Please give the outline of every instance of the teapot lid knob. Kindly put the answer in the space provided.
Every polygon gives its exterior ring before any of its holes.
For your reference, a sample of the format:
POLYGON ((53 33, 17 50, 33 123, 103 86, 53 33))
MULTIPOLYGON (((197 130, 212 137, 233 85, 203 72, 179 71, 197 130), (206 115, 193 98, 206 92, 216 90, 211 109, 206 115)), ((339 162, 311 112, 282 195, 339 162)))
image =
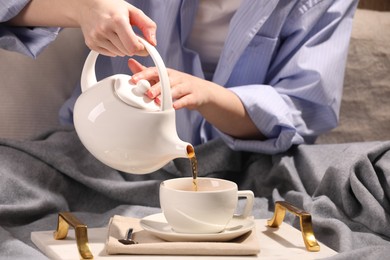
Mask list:
POLYGON ((150 83, 148 83, 150 82, 144 79, 142 79, 137 82, 137 86, 135 90, 140 94, 144 95, 146 91, 148 91, 151 87, 150 83))

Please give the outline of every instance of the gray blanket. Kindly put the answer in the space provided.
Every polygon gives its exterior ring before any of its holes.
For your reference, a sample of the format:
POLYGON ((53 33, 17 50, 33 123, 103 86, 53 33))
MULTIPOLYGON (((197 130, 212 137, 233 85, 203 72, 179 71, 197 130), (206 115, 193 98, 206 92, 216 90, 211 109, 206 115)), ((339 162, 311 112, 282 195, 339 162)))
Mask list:
MULTIPOLYGON (((341 253, 331 259, 387 259, 390 254, 390 216, 390 142, 380 142, 327 145, 302 145, 294 147, 285 153, 274 156, 231 151, 220 139, 195 148, 199 164, 199 176, 211 176, 233 180, 238 184, 240 189, 251 189, 256 195, 254 214, 255 218, 270 218, 273 213, 275 200, 285 200, 311 213, 313 218, 314 231, 318 240, 341 253)), ((87 152, 72 129, 58 129, 31 141, 22 141, 0 140, 0 258, 19 259, 47 259, 30 241, 30 232, 35 231, 56 229, 57 213, 61 211, 71 211, 90 227, 99 227, 106 226, 110 217, 116 214, 135 217, 140 217, 159 212, 158 189, 161 180, 182 176, 191 176, 189 159, 176 159, 157 172, 145 175, 134 175, 117 172, 99 162, 87 152)), ((298 219, 288 214, 285 221, 299 229, 298 219)))

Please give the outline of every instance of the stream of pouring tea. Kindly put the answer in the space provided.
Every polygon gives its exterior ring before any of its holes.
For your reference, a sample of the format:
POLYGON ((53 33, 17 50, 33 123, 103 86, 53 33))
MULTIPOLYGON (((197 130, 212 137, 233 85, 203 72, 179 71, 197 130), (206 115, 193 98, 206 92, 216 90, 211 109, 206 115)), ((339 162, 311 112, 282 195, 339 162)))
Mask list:
POLYGON ((198 190, 197 175, 198 175, 197 162, 196 156, 194 154, 194 156, 190 158, 192 171, 193 183, 193 190, 196 191, 198 190))
POLYGON ((188 156, 190 160, 191 165, 192 175, 193 180, 192 181, 193 185, 193 190, 196 191, 198 190, 197 176, 198 174, 198 165, 194 150, 192 148, 189 153, 188 151, 188 156))

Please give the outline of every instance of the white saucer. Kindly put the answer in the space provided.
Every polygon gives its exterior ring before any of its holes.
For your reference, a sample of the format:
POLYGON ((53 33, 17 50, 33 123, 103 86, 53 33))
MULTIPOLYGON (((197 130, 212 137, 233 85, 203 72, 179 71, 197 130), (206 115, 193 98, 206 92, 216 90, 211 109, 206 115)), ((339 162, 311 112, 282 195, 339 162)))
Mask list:
POLYGON ((173 242, 211 242, 209 241, 218 242, 231 240, 240 236, 252 230, 255 225, 254 221, 250 219, 246 219, 234 218, 229 222, 224 231, 219 233, 203 234, 195 234, 179 233, 175 232, 167 222, 162 212, 157 214, 154 214, 141 219, 140 224, 144 230, 149 232, 162 239, 173 242))

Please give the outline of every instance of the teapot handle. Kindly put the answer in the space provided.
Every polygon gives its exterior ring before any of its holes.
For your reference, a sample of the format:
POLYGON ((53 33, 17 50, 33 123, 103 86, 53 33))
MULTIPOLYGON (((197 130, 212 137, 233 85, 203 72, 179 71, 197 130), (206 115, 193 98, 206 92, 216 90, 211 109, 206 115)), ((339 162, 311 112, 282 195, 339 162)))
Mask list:
MULTIPOLYGON (((138 36, 139 41, 143 44, 150 55, 157 69, 161 85, 161 110, 163 111, 173 109, 172 103, 170 81, 169 83, 168 73, 164 63, 161 57, 155 47, 150 44, 145 40, 139 37, 138 36)), ((85 62, 82 73, 81 78, 81 88, 82 92, 93 86, 97 83, 95 68, 96 61, 99 54, 95 51, 91 50, 85 62)))

